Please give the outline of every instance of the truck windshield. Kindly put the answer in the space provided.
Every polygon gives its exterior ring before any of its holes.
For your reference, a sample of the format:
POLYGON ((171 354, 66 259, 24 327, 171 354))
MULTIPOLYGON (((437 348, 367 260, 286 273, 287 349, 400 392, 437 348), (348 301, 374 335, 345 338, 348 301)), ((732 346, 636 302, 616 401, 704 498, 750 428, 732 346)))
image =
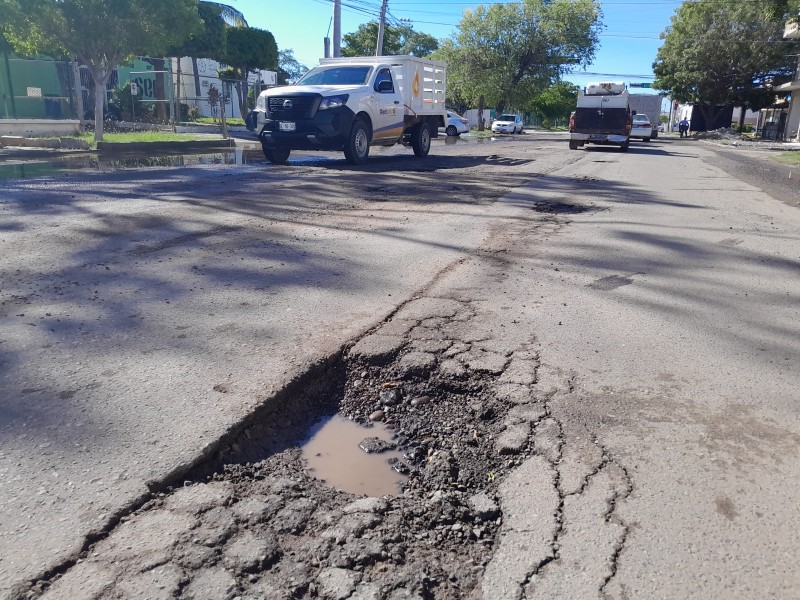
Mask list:
POLYGON ((337 66, 326 68, 317 68, 310 71, 296 83, 299 85, 362 85, 366 84, 371 68, 368 66, 337 66))

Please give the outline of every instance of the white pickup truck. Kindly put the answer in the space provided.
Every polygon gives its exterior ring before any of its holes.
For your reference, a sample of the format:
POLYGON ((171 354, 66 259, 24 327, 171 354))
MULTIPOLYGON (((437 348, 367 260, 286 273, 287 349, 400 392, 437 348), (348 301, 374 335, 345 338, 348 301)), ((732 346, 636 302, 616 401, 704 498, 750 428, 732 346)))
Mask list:
POLYGON ((350 164, 361 164, 368 159, 370 145, 390 146, 396 143, 410 145, 417 156, 423 157, 428 154, 432 138, 438 137, 438 128, 446 126, 445 93, 446 68, 444 63, 408 56, 376 56, 321 59, 320 65, 307 72, 295 85, 267 89, 258 96, 255 109, 247 117, 247 127, 258 136, 267 160, 278 164, 287 162, 291 150, 341 150, 350 164))

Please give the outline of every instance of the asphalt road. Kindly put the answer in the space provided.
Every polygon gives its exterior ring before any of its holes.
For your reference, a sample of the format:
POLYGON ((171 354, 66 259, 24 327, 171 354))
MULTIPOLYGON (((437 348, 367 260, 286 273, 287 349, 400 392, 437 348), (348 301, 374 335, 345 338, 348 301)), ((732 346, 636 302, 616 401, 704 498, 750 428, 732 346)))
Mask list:
POLYGON ((446 144, 441 139, 427 161, 402 148, 376 152, 367 167, 351 168, 340 154, 295 156, 287 167, 202 165, 191 168, 127 170, 3 182, 0 249, 2 256, 0 423, 0 594, 4 595, 74 559, 86 546, 162 481, 175 477, 215 450, 220 439, 293 380, 386 317, 439 274, 474 251, 488 233, 493 200, 535 173, 554 169, 557 157, 542 154, 537 143, 446 144))
POLYGON ((570 153, 563 137, 533 134, 491 143, 438 144, 425 162, 400 149, 379 153, 365 168, 348 168, 338 157, 304 158, 286 167, 255 165, 143 170, 4 182, 0 207, 0 251, 2 255, 0 374, 0 595, 15 597, 28 581, 68 566, 91 541, 161 481, 182 472, 215 449, 215 442, 291 381, 420 294, 479 298, 485 329, 504 328, 504 345, 535 347, 540 365, 534 391, 550 414, 530 431, 538 451, 500 486, 504 535, 482 582, 485 598, 631 598, 792 597, 800 584, 795 567, 798 544, 798 419, 800 344, 800 216, 791 185, 777 188, 759 167, 738 178, 730 160, 708 144, 664 138, 620 152, 595 148, 570 153))

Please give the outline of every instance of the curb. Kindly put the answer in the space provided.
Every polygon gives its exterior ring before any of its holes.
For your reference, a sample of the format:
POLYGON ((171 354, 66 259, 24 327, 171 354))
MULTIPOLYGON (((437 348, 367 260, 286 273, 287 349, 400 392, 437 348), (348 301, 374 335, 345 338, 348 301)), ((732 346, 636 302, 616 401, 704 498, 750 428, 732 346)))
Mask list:
POLYGON ((223 150, 234 148, 236 143, 232 138, 227 139, 162 142, 98 142, 96 152, 103 154, 121 154, 151 152, 160 153, 184 153, 202 150, 216 149, 223 150))

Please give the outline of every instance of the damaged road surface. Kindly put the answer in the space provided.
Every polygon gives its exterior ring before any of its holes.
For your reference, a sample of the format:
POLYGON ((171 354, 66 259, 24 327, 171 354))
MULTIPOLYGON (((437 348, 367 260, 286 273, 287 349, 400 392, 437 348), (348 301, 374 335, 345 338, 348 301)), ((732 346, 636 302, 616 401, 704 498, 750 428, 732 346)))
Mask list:
POLYGON ((106 176, 9 184, 3 199, 3 293, 2 394, 0 469, 0 598, 462 599, 792 597, 800 585, 795 565, 800 515, 798 443, 799 212, 716 168, 711 147, 673 142, 633 147, 628 154, 568 151, 563 138, 531 134, 495 145, 456 145, 424 161, 386 155, 359 169, 331 164, 135 172, 120 183, 106 176), (350 484, 338 483, 337 441, 311 446, 308 435, 329 423, 362 428, 347 444, 373 460, 350 484), (660 168, 683 173, 684 190, 643 190, 640 174, 660 168), (364 491, 379 477, 390 482, 384 494, 364 491))

